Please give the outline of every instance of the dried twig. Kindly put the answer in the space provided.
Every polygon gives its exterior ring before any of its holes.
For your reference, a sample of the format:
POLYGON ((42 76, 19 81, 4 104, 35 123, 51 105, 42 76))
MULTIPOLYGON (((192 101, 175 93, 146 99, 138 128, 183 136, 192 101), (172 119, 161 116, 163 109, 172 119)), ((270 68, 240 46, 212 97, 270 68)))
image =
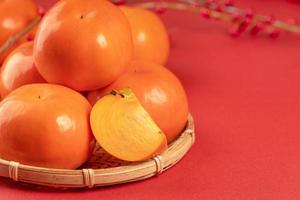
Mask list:
POLYGON ((18 41, 31 31, 40 21, 41 19, 41 17, 38 17, 31 22, 31 23, 21 30, 15 34, 8 38, 8 39, 0 48, 0 54, 4 53, 4 52, 12 46, 18 41))

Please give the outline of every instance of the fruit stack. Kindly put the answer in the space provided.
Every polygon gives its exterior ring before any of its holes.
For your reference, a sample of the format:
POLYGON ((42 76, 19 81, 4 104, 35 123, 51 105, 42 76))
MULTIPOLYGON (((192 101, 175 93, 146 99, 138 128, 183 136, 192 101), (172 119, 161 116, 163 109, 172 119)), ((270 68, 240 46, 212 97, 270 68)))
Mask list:
MULTIPOLYGON (((168 58, 170 45, 166 29, 157 15, 145 9, 122 6, 119 7, 105 0, 60 0, 46 13, 38 27, 33 41, 23 42, 6 57, 1 68, 0 79, 0 91, 2 100, 0 104, 0 158, 5 160, 18 162, 27 165, 59 169, 76 169, 83 165, 90 157, 96 142, 109 154, 118 159, 131 162, 144 161, 162 153, 167 149, 168 145, 178 137, 186 125, 188 114, 188 105, 185 91, 177 77, 165 67, 168 58)), ((32 20, 35 10, 31 9, 24 14, 21 19, 32 20)), ((0 9, 11 7, 15 0, 0 2, 0 9)), ((4 26, 14 26, 1 12, 0 20, 4 21, 4 26)), ((28 5, 34 5, 31 0, 23 0, 23 4, 29 9, 28 5)), ((14 5, 14 9, 22 8, 22 12, 26 12, 23 7, 14 5)))

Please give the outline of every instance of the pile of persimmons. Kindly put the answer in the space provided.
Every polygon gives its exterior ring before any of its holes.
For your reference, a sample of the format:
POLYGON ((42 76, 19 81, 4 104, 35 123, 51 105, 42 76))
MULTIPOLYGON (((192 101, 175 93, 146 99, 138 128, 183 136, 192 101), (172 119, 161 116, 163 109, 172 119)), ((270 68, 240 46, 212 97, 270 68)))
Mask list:
MULTIPOLYGON (((0 158, 34 166, 67 169, 76 169, 88 160, 94 148, 96 141, 106 152, 119 159, 127 161, 143 161, 161 153, 167 149, 168 144, 176 139, 180 135, 186 124, 188 113, 188 106, 186 94, 180 82, 174 74, 164 67, 168 58, 170 45, 167 31, 160 19, 153 12, 139 8, 123 6, 117 6, 105 0, 60 0, 46 13, 37 29, 32 32, 35 36, 33 41, 20 40, 13 45, 14 50, 7 55, 1 55, 0 90, 1 95, 0 112, 0 158)), ((12 35, 23 28, 38 15, 36 6, 32 0, 2 0, 0 4, 0 44, 2 44, 12 35)))

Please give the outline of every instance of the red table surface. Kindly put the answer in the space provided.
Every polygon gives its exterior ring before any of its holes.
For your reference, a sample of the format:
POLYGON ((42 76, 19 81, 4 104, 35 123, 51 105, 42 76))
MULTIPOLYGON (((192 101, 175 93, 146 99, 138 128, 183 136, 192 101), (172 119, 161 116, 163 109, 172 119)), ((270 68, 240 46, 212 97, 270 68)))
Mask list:
MULTIPOLYGON (((220 22, 202 19, 199 15, 195 14, 175 12, 168 12, 162 17, 167 26, 172 38, 172 50, 168 66, 182 81, 189 97, 190 109, 195 118, 197 139, 195 145, 182 161, 174 167, 157 177, 140 182, 111 187, 97 188, 92 190, 52 191, 22 185, 6 180, 0 180, 0 199, 7 200, 60 199, 85 199, 89 200, 98 199, 169 199, 234 200, 255 200, 300 200, 300 194, 300 37, 287 34, 282 34, 276 41, 263 36, 253 37, 247 35, 237 38, 232 38, 227 35, 227 26, 220 22)), ((266 14, 274 14, 284 19, 291 17, 300 17, 300 5, 297 0, 291 1, 277 0, 261 1, 257 0, 253 1, 240 0, 236 4, 242 7, 252 7, 266 14)), ((46 5, 46 1, 39 1, 46 5)))

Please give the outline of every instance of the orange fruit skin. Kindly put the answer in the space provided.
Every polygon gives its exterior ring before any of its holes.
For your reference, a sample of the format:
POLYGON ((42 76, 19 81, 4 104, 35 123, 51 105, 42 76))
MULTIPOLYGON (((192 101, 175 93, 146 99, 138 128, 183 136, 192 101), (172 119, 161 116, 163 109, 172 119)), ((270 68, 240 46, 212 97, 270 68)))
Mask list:
MULTIPOLYGON (((33 19, 38 16, 37 7, 37 6, 33 0, 3 0, 1 1, 0 2, 0 46, 4 44, 8 38, 16 33, 25 27, 32 22, 33 19)), ((0 64, 2 63, 4 59, 14 48, 11 48, 3 54, 0 54, 0 64)))
POLYGON ((136 60, 146 60, 151 61, 155 63, 165 65, 167 61, 169 55, 170 47, 170 43, 168 34, 166 29, 164 25, 158 16, 154 13, 148 10, 140 8, 136 8, 124 6, 120 6, 121 10, 124 12, 128 19, 131 26, 134 45, 134 53, 133 58, 136 60))
POLYGON ((15 90, 0 103, 0 157, 7 160, 17 161, 23 164, 44 167, 66 169, 74 169, 80 166, 87 160, 91 153, 94 145, 94 139, 91 132, 89 124, 89 116, 91 109, 89 102, 81 95, 77 92, 63 86, 48 84, 33 84, 23 86, 15 90))
POLYGON ((99 99, 114 89, 119 90, 126 87, 131 88, 145 109, 156 123, 162 130, 166 134, 168 142, 173 141, 181 132, 186 125, 188 113, 188 103, 186 94, 183 87, 177 77, 167 69, 162 66, 144 61, 132 61, 130 64, 126 72, 119 77, 114 83, 103 89, 90 92, 87 98, 93 106, 97 101, 99 99))
POLYGON ((33 42, 28 42, 22 44, 18 47, 7 57, 2 66, 0 73, 0 93, 2 98, 8 95, 12 91, 20 86, 32 83, 44 83, 45 81, 38 72, 33 62, 33 42))
POLYGON ((41 74, 48 82, 61 84, 72 88, 79 91, 91 90, 104 87, 111 83, 122 73, 132 57, 133 46, 132 42, 130 26, 125 16, 118 7, 107 1, 91 0, 87 1, 79 0, 61 0, 50 9, 41 23, 36 35, 34 49, 34 59, 38 70, 41 74))

